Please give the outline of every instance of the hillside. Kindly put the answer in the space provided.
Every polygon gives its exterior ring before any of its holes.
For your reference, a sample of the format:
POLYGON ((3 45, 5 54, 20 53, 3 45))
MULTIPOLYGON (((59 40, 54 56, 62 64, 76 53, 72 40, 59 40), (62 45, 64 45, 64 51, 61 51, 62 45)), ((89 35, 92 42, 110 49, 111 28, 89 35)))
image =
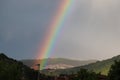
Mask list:
POLYGON ((63 69, 75 67, 80 66, 86 65, 92 63, 96 62, 98 60, 88 60, 84 61, 74 60, 62 58, 47 58, 49 59, 35 60, 21 60, 24 64, 30 67, 35 67, 33 66, 41 62, 42 61, 47 61, 47 66, 45 66, 45 68, 56 69, 63 69))
MULTIPOLYGON (((64 70, 64 74, 65 72, 67 73, 74 72, 78 72, 76 71, 80 70, 80 68, 84 68, 95 72, 98 73, 100 73, 104 75, 107 75, 109 70, 111 66, 114 62, 116 60, 120 60, 120 55, 113 57, 109 59, 101 61, 97 61, 97 62, 86 65, 78 67, 76 67, 69 69, 64 70)), ((62 70, 61 73, 63 73, 62 70)))
POLYGON ((23 78, 26 80, 30 80, 37 79, 37 72, 31 69, 25 65, 21 62, 8 57, 2 53, 0 53, 0 80, 23 80, 23 78))

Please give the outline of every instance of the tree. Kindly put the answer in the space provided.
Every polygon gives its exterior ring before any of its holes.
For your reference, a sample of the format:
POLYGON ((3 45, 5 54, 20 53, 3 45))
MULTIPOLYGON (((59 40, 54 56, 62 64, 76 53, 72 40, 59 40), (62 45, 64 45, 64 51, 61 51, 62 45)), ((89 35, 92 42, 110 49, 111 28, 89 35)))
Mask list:
POLYGON ((0 53, 0 80, 23 80, 21 79, 28 80, 37 80, 37 71, 35 71, 32 69, 31 69, 22 63, 22 62, 14 60, 14 59, 8 57, 2 53, 1 55, 0 53))
POLYGON ((112 65, 108 74, 108 80, 120 80, 120 61, 114 61, 114 64, 112 65))
POLYGON ((98 75, 95 73, 91 71, 89 71, 86 69, 79 69, 81 70, 77 72, 76 77, 73 78, 73 80, 98 80, 98 75))

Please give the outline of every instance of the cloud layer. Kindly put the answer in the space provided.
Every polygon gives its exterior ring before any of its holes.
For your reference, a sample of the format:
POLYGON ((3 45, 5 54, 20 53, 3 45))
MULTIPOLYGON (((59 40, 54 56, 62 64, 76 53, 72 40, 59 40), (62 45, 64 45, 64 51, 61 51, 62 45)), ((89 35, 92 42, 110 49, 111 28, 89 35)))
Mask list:
MULTIPOLYGON (((66 19, 63 30, 57 42, 55 52, 50 56, 55 57, 64 57, 76 59, 103 59, 111 57, 115 55, 118 55, 120 50, 120 35, 119 37, 120 31, 120 1, 118 0, 76 0, 74 4, 73 8, 70 13, 68 18, 66 19)), ((8 0, 4 1, 2 0, 0 3, 1 4, 0 11, 3 13, 0 13, 0 51, 6 53, 10 56, 18 59, 29 58, 34 58, 37 54, 36 52, 41 40, 46 35, 44 35, 49 26, 48 26, 54 15, 60 2, 59 0, 19 0, 8 0)))

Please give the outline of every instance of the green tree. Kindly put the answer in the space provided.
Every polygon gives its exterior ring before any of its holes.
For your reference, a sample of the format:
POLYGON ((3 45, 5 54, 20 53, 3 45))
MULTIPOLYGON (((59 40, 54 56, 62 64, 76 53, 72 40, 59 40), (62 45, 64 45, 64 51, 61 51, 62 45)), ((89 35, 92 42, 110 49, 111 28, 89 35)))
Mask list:
POLYGON ((110 70, 108 74, 108 80, 120 80, 120 61, 114 61, 114 64, 112 65, 110 70))
POLYGON ((98 75, 95 73, 91 71, 89 71, 86 69, 79 69, 81 70, 77 72, 77 75, 74 80, 98 80, 98 75))
POLYGON ((22 80, 24 77, 24 80, 37 80, 37 71, 35 71, 32 69, 31 69, 23 64, 22 62, 14 60, 14 59, 8 57, 2 53, 1 55, 0 53, 0 80, 22 80))

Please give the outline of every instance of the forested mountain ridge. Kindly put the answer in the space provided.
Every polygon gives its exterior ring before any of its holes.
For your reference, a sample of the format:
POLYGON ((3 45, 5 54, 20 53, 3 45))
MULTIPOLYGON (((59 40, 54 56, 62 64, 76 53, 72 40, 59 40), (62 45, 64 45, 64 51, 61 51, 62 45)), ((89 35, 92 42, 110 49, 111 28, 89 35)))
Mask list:
POLYGON ((0 80, 23 80, 21 79, 30 80, 37 79, 37 72, 32 69, 31 69, 25 65, 21 62, 8 57, 4 54, 2 53, 0 53, 0 80))
POLYGON ((82 68, 89 69, 87 70, 93 71, 97 73, 100 73, 104 75, 107 75, 109 71, 112 64, 114 64, 115 59, 116 60, 119 61, 120 59, 120 55, 116 56, 115 56, 109 59, 104 60, 95 62, 96 63, 92 63, 87 65, 76 67, 70 69, 66 69, 66 72, 72 71, 70 72, 76 72, 82 68))

